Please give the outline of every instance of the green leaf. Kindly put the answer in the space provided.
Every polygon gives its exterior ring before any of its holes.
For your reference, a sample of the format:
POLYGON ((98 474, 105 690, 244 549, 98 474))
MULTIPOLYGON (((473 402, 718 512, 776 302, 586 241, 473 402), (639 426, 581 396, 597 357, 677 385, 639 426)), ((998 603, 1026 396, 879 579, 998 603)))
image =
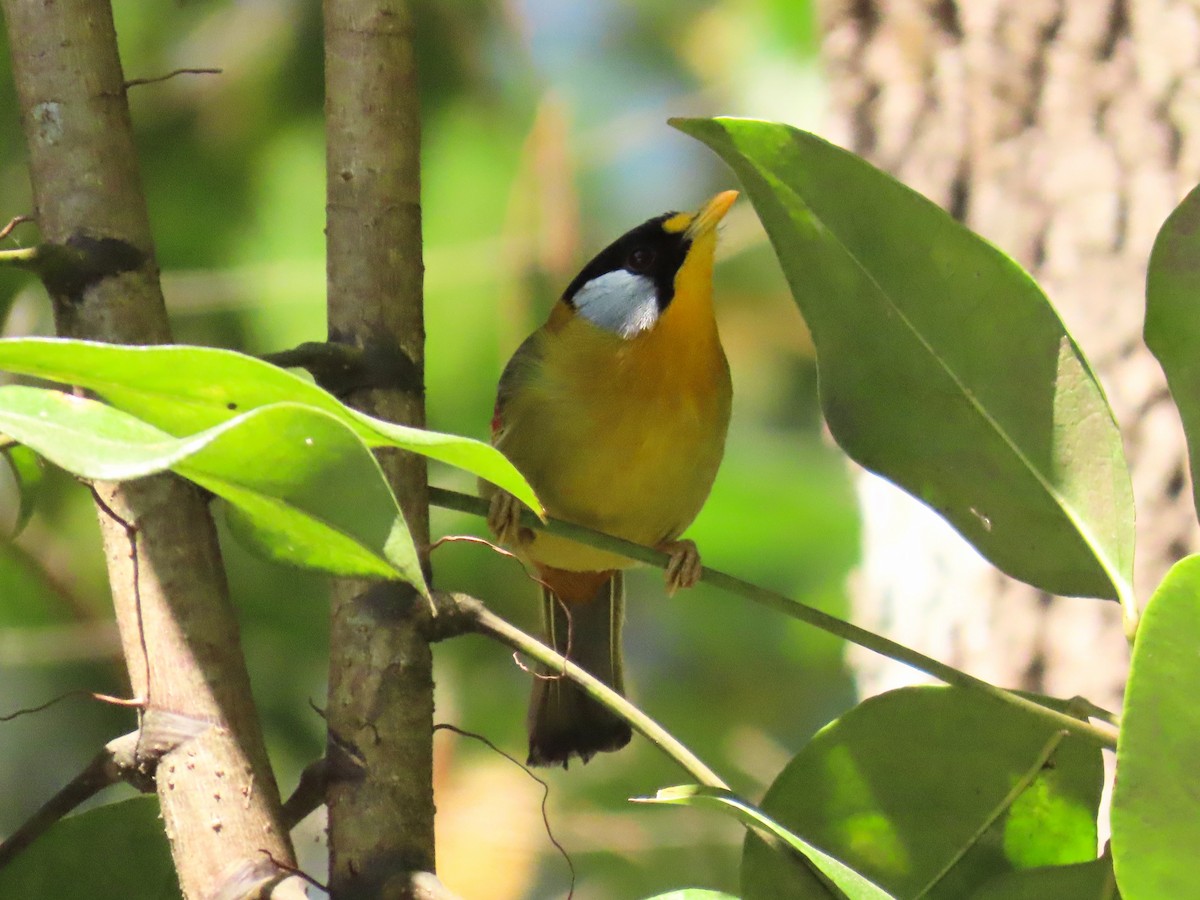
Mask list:
POLYGON ((1174 564, 1146 606, 1135 640, 1117 750, 1117 775, 1111 815, 1113 864, 1122 893, 1131 900, 1198 896, 1195 852, 1200 843, 1200 774, 1195 763, 1200 754, 1200 710, 1193 694, 1200 677, 1200 558, 1194 554, 1174 564))
POLYGON ((132 479, 163 471, 190 451, 187 440, 177 439, 142 421, 98 402, 58 391, 19 385, 0 386, 0 431, 37 452, 62 468, 84 478, 116 481, 132 479))
POLYGON ((228 514, 234 531, 269 558, 343 575, 403 579, 425 591, 424 580, 409 531, 377 461, 358 436, 336 418, 312 407, 283 403, 256 408, 189 437, 176 438, 124 412, 92 400, 55 391, 18 385, 0 386, 0 431, 32 448, 52 462, 81 477, 100 480, 130 480, 170 469, 216 494, 230 505, 228 514))
POLYGON ((336 574, 384 578, 400 577, 427 593, 418 556, 406 523, 376 459, 358 437, 334 417, 308 407, 291 404, 277 404, 259 408, 201 434, 211 438, 172 468, 231 504, 225 514, 235 535, 272 560, 301 564, 336 574))
POLYGON ((979 891, 971 896, 970 900, 1050 900, 1055 897, 1064 900, 1119 900, 1110 859, 1100 858, 1090 862, 1064 866, 1041 867, 1006 874, 989 882, 979 891))
POLYGON ((178 900, 180 892, 159 813, 157 797, 141 797, 103 806, 62 819, 0 871, 0 897, 28 900, 57 900, 85 895, 90 900, 178 900))
POLYGON ((26 446, 14 445, 3 449, 2 454, 7 460, 15 480, 19 500, 17 515, 10 538, 14 538, 19 535, 33 514, 44 480, 44 465, 40 457, 26 446))
MULTIPOLYGON (((959 900, 998 875, 1021 868, 1082 862, 1095 858, 1097 813, 1103 779, 1100 749, 1077 738, 1064 736, 1050 723, 989 697, 956 688, 927 686, 901 689, 868 699, 820 731, 783 770, 762 801, 762 809, 782 825, 858 871, 895 896, 959 900)), ((748 899, 821 897, 794 883, 791 874, 761 842, 748 835, 743 862, 743 894, 748 899)))
MULTIPOLYGON (((673 804, 713 808, 736 817, 748 827, 782 843, 804 857, 851 900, 892 900, 892 895, 846 864, 799 837, 758 809, 727 790, 692 785, 660 789, 654 797, 633 798, 638 802, 673 804)), ((781 854, 776 865, 791 866, 795 862, 781 854)))
POLYGON ((854 155, 805 132, 774 123, 733 119, 684 119, 671 124, 706 143, 734 169, 767 230, 795 298, 811 330, 818 355, 821 403, 834 437, 853 459, 899 485, 942 515, 987 558, 1006 573, 1052 593, 1120 598, 1132 616, 1133 498, 1120 435, 1097 379, 1045 296, 1021 267, 926 199, 854 155))
POLYGON ((541 514, 543 509, 525 479, 498 450, 480 441, 394 424, 351 409, 314 383, 256 358, 228 350, 188 346, 130 346, 52 338, 0 339, 0 369, 88 388, 115 406, 173 435, 183 436, 204 430, 257 407, 284 402, 299 403, 319 409, 339 419, 372 448, 390 446, 421 454, 466 470, 496 484, 541 514))
POLYGON ((719 891, 696 888, 686 888, 655 895, 647 900, 739 900, 736 896, 719 891))
POLYGON ((1189 449, 1194 507, 1200 511, 1200 401, 1200 186, 1192 190, 1166 220, 1155 241, 1148 264, 1144 334, 1146 344, 1158 359, 1165 373, 1172 396, 1179 410, 1189 449))

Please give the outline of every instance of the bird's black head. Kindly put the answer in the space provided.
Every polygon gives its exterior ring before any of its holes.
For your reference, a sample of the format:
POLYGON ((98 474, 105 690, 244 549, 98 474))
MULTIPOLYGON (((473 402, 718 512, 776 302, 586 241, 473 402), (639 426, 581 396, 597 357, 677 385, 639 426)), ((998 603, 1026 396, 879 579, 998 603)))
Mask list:
POLYGON ((648 220, 627 232, 603 250, 584 267, 563 293, 563 300, 576 307, 575 299, 582 289, 611 273, 624 273, 632 278, 621 277, 622 281, 631 286, 638 284, 633 278, 646 281, 653 286, 656 312, 660 313, 668 307, 674 296, 674 281, 676 273, 685 260, 691 242, 685 228, 667 229, 666 223, 676 224, 682 217, 679 212, 668 212, 648 220))
POLYGON ((715 196, 695 213, 668 212, 649 220, 627 232, 603 250, 582 269, 563 294, 564 303, 592 324, 628 339, 652 328, 676 298, 676 284, 682 268, 690 267, 698 273, 707 270, 706 274, 689 280, 697 294, 711 295, 711 265, 715 248, 715 229, 738 195, 733 191, 725 191, 715 196))

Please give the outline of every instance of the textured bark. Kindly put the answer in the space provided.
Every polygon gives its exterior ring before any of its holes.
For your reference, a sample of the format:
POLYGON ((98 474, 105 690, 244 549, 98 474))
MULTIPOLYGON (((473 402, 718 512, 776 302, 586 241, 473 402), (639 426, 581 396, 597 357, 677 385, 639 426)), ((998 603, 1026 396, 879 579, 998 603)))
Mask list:
MULTIPOLYGON (((325 0, 327 161, 328 317, 330 339, 370 350, 399 348, 402 358, 390 370, 409 375, 394 387, 360 391, 351 398, 359 407, 388 420, 424 426, 423 366, 424 350, 419 163, 419 110, 410 7, 399 0, 325 0)), ((432 774, 433 685, 431 652, 421 624, 427 613, 426 602, 407 585, 340 581, 333 590, 328 724, 333 776, 328 794, 331 889, 334 898, 409 897, 428 892, 434 861, 432 774)), ((381 460, 419 548, 428 545, 427 473, 422 457, 393 455, 381 460)))
MULTIPOLYGON (((134 695, 144 700, 141 750, 147 754, 181 740, 158 760, 157 790, 181 885, 186 897, 241 896, 278 876, 271 859, 292 864, 289 836, 279 828, 279 797, 253 704, 212 520, 199 492, 183 481, 165 475, 120 485, 96 485, 115 609, 134 695)), ((47 277, 60 335, 126 343, 161 343, 170 337, 158 276, 110 9, 105 0, 3 0, 31 169, 37 219, 45 242, 72 246, 88 255, 88 267, 47 277)), ((298 879, 275 888, 275 896, 304 896, 298 879)))
MULTIPOLYGON (((1200 10, 1183 0, 824 0, 823 29, 835 107, 832 137, 927 195, 1024 264, 1042 284, 1097 370, 1123 431, 1138 508, 1136 591, 1143 604, 1168 567, 1198 544, 1182 432, 1159 367, 1141 341, 1145 267, 1157 228, 1200 174, 1200 10)), ((1067 696, 1078 693, 1117 707, 1128 655, 1116 603, 1048 596, 996 573, 930 512, 882 482, 864 475, 859 484, 866 525, 865 563, 855 590, 858 618, 907 643, 1001 684, 1067 696)), ((911 672, 862 655, 857 659, 864 691, 873 692, 910 680, 911 672)))

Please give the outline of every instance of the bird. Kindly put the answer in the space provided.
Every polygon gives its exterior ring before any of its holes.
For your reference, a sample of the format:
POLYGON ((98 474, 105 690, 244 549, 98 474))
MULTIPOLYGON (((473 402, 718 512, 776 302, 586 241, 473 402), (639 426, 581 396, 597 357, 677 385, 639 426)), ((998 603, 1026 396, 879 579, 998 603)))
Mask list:
MULTIPOLYGON (((718 193, 694 213, 668 211, 637 225, 597 254, 567 286, 544 324, 520 345, 500 375, 492 424, 492 441, 526 478, 549 515, 668 552, 667 595, 696 583, 703 569, 695 543, 679 539, 706 502, 723 456, 732 405, 732 383, 713 308, 713 270, 718 225, 739 194, 731 190, 718 193)), ((541 584, 543 621, 550 644, 560 653, 618 692, 624 692, 621 634, 624 615, 624 570, 635 564, 623 556, 519 525, 523 505, 507 492, 482 481, 490 531, 535 571, 541 584)), ((528 718, 529 765, 567 765, 573 757, 586 763, 595 753, 618 751, 632 739, 629 725, 564 677, 542 670, 534 678, 528 718)))

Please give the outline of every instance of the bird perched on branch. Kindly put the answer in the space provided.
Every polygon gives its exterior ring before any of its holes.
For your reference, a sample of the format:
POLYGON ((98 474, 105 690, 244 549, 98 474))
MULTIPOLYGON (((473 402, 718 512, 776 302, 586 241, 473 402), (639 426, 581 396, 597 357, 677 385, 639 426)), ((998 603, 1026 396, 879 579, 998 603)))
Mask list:
MULTIPOLYGON (((651 219, 624 234, 589 262, 566 289, 545 324, 522 343, 501 375, 492 427, 493 443, 520 469, 551 515, 667 551, 672 557, 666 572, 668 594, 697 582, 702 566, 694 543, 678 539, 705 503, 722 457, 730 414, 732 390, 728 365, 719 338, 713 309, 712 278, 717 225, 737 197, 735 190, 718 194, 695 213, 670 212, 651 219)), ((631 560, 556 536, 519 527, 520 504, 510 495, 485 483, 483 492, 491 499, 488 524, 499 539, 536 568, 543 583, 543 613, 547 635, 557 650, 617 691, 622 691, 623 570, 631 560)), ((619 750, 631 740, 630 727, 567 679, 542 676, 535 679, 528 722, 530 765, 566 765, 574 755, 586 762, 596 752, 619 750)))

